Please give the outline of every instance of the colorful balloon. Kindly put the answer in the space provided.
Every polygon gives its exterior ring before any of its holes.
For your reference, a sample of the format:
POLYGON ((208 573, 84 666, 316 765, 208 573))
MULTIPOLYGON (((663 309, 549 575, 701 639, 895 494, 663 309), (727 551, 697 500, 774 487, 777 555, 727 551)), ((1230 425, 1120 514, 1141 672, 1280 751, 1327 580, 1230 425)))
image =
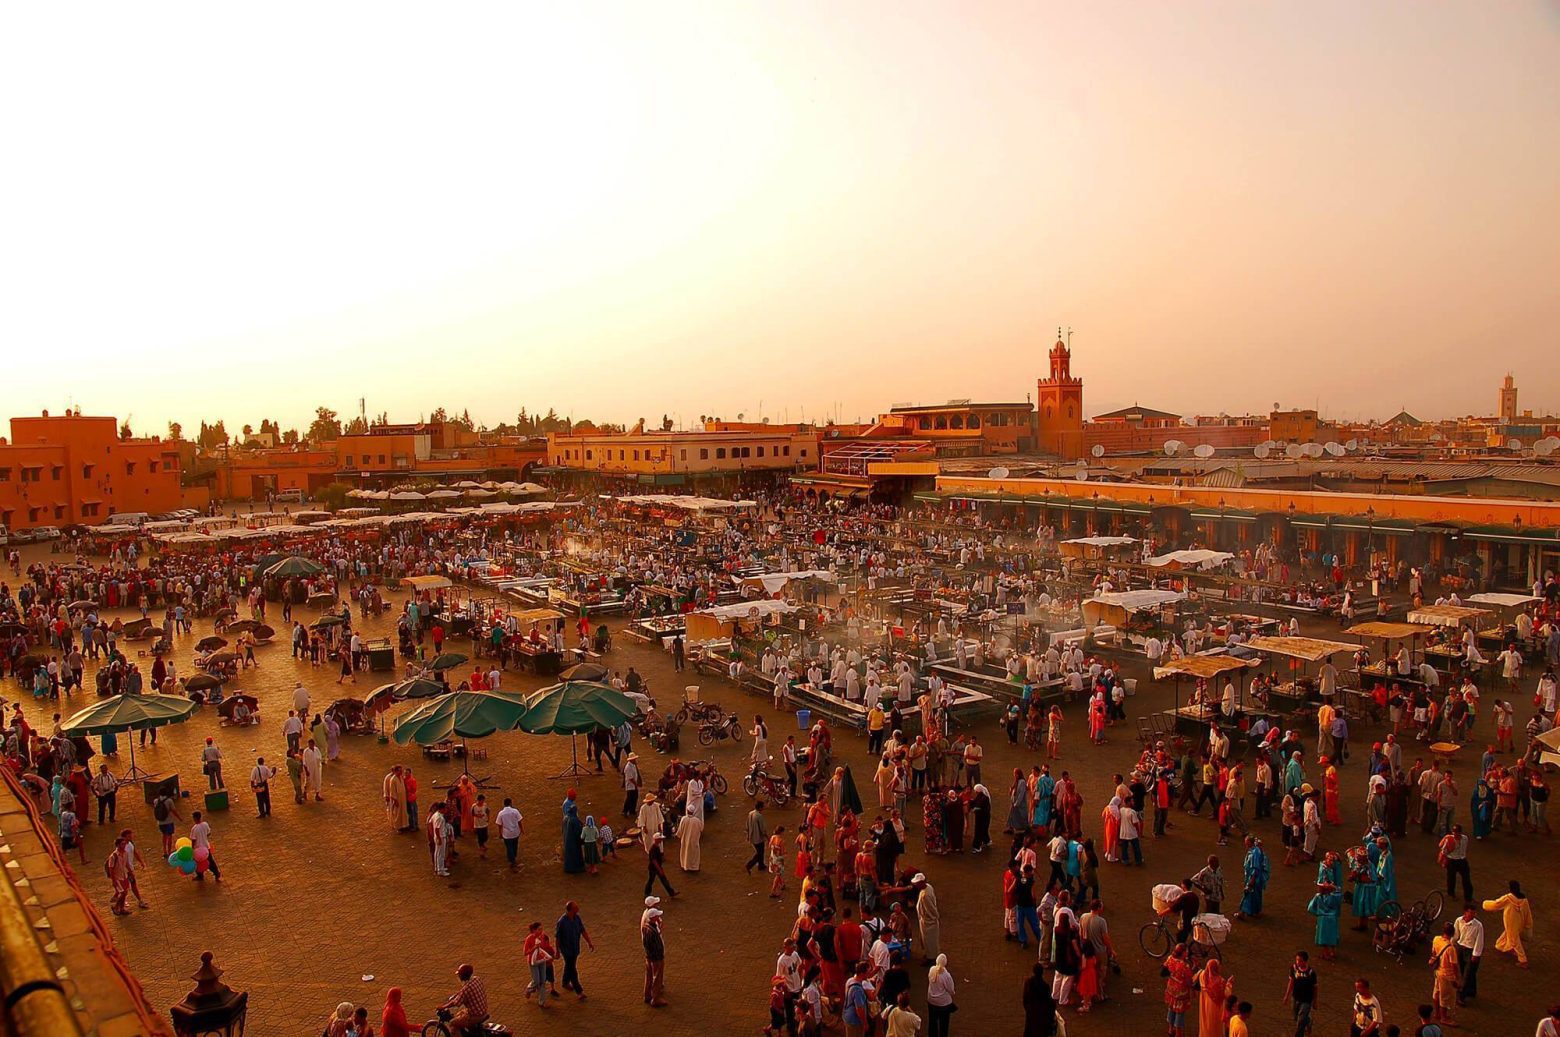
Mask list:
POLYGON ((189 847, 193 845, 192 840, 188 837, 180 837, 174 845, 176 850, 180 850, 189 847))
POLYGON ((191 845, 186 845, 175 850, 175 856, 182 862, 188 862, 193 860, 194 856, 194 851, 191 845))
POLYGON ((167 859, 167 862, 169 866, 177 868, 181 862, 179 860, 176 852, 170 854, 167 859))

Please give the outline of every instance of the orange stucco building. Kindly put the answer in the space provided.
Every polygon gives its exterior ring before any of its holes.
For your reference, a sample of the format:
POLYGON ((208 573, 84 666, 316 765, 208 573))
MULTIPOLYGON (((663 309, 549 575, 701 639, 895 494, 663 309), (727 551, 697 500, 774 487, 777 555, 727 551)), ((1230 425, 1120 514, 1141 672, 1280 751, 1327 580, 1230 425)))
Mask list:
POLYGON ((169 511, 181 506, 179 449, 176 443, 155 439, 120 439, 118 423, 114 417, 85 416, 69 411, 61 415, 11 418, 9 439, 0 439, 0 524, 13 530, 73 524, 101 525, 117 513, 169 511))

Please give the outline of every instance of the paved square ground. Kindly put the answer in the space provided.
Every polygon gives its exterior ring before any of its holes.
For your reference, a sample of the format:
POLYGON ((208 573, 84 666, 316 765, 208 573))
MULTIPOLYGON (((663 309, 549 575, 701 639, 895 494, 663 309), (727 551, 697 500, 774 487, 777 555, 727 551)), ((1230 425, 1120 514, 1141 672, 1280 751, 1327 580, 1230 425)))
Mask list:
MULTIPOLYGON (((138 758, 150 771, 179 772, 197 797, 203 784, 196 755, 207 734, 224 750, 233 808, 213 817, 214 846, 226 880, 220 885, 185 880, 157 858, 158 838, 148 808, 126 794, 120 822, 132 824, 151 864, 141 881, 152 909, 111 921, 117 938, 156 1004, 165 1007, 186 992, 201 950, 211 949, 233 985, 251 990, 249 1032, 257 1037, 315 1035, 339 1001, 369 1004, 376 1020, 388 985, 402 986, 412 1015, 422 1020, 455 987, 454 966, 468 960, 489 980, 495 1017, 524 1033, 753 1033, 765 1022, 769 978, 795 904, 767 899, 764 880, 743 875, 745 801, 736 787, 750 745, 722 743, 712 753, 734 788, 705 829, 702 873, 672 876, 682 895, 666 906, 668 1008, 656 1011, 641 1003, 642 959, 637 934, 644 876, 643 856, 633 849, 594 877, 563 875, 559 861, 560 809, 565 783, 548 778, 569 760, 569 740, 508 733, 485 740, 489 758, 478 770, 491 773, 526 815, 521 872, 509 874, 497 842, 484 862, 468 844, 448 880, 433 876, 422 836, 391 832, 380 804, 381 778, 393 763, 413 764, 424 786, 456 776, 459 765, 425 763, 416 750, 349 736, 341 761, 326 768, 325 802, 296 805, 280 781, 272 819, 257 821, 246 777, 256 754, 279 764, 285 743, 280 731, 295 679, 306 682, 319 709, 341 695, 364 695, 384 678, 363 673, 356 686, 336 687, 334 670, 294 662, 282 643, 261 650, 261 667, 242 674, 237 686, 261 698, 263 725, 242 730, 219 727, 211 709, 170 730, 138 758), (554 922, 569 897, 578 900, 599 950, 581 959, 587 1003, 560 1002, 545 1014, 522 996, 528 977, 518 949, 528 921, 554 922)), ((955 1034, 1016 1034, 1022 1026, 1018 992, 1033 957, 1001 939, 1000 853, 924 858, 915 809, 908 860, 921 860, 940 897, 944 943, 958 987, 955 1034)), ((1238 875, 1239 847, 1218 848, 1210 822, 1182 815, 1167 839, 1148 842, 1146 869, 1103 868, 1102 884, 1125 975, 1112 983, 1113 1003, 1069 1024, 1069 1033, 1161 1032, 1163 982, 1136 944, 1136 929, 1150 917, 1148 887, 1187 875, 1208 852, 1219 851, 1229 874, 1238 875)), ((1524 974, 1492 950, 1480 975, 1480 1002, 1462 1015, 1468 1032, 1526 1034, 1556 990, 1547 977, 1560 901, 1552 841, 1501 835, 1475 848, 1471 861, 1481 896, 1517 876, 1532 890, 1537 927, 1529 949, 1538 967, 1524 974)), ((1238 925, 1225 951, 1240 994, 1257 1004, 1258 1034, 1281 1033, 1283 974, 1293 950, 1312 946, 1310 917, 1303 914, 1315 867, 1283 868, 1276 825, 1258 828, 1275 860, 1265 919, 1238 925)), ((1346 932, 1339 962, 1323 964, 1318 1034, 1346 1033, 1345 1009, 1353 976, 1368 975, 1377 983, 1391 1020, 1406 1024, 1430 989, 1430 972, 1421 959, 1399 965, 1372 953, 1363 936, 1346 932)), ((691 682, 750 721, 756 711, 771 719, 772 747, 796 722, 727 684, 672 671, 669 656, 620 637, 609 664, 638 666, 664 705, 691 682)), ((1070 706, 1062 766, 1081 777, 1087 831, 1093 832, 1111 775, 1136 757, 1136 743, 1122 727, 1102 749, 1084 745, 1081 708, 1070 706)), ((1035 762, 1027 752, 1009 747, 992 717, 979 720, 998 830, 1012 767, 1035 762)), ((1430 840, 1414 831, 1399 849, 1399 884, 1405 899, 1442 885, 1430 840)), ((583 812, 618 819, 622 793, 612 772, 577 782, 583 812)), ((1360 826, 1361 773, 1357 759, 1344 771, 1344 828, 1327 830, 1323 845, 1344 846, 1360 826)), ((835 750, 854 765, 870 817, 875 799, 864 739, 845 734, 835 750)), ((109 834, 91 826, 85 880, 106 908, 109 891, 101 866, 109 834)), ((1128 702, 1133 715, 1168 706, 1172 692, 1140 674, 1140 694, 1128 702)), ((194 641, 211 631, 209 619, 176 643, 180 672, 188 674, 194 641)), ((771 824, 795 825, 795 807, 771 812, 771 824)), ((640 746, 648 778, 663 764, 654 752, 640 746)), ((510 674, 505 683, 528 691, 544 682, 510 674)), ((924 971, 916 969, 917 1006, 923 1006, 924 971)), ((371 633, 390 632, 384 619, 366 624, 371 633)), ((116 771, 130 762, 123 736, 116 771)), ((1486 917, 1492 947, 1499 920, 1486 917)))

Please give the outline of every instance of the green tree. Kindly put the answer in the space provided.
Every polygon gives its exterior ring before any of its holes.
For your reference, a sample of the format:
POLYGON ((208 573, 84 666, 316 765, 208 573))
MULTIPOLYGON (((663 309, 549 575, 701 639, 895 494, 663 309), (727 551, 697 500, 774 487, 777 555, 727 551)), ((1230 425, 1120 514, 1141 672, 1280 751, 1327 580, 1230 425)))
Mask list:
POLYGON ((133 435, 128 414, 125 419, 121 424, 119 428, 119 437, 123 440, 131 439, 133 435))
POLYGON ((176 421, 170 421, 168 425, 168 438, 173 441, 178 441, 182 440, 182 425, 176 421))
POLYGON ((288 429, 281 434, 281 441, 287 445, 297 445, 300 440, 300 435, 297 429, 288 429))
POLYGON ((316 491, 313 496, 316 502, 326 510, 336 511, 345 506, 348 499, 347 494, 351 488, 349 484, 338 481, 330 483, 316 491))
POLYGON ((354 416, 347 424, 344 429, 344 434, 349 435, 362 435, 367 433, 369 427, 367 422, 360 416, 354 416))
POLYGON ((440 405, 428 416, 428 423, 432 425, 441 425, 448 421, 447 409, 440 405))
POLYGON ((331 442, 340 438, 342 431, 342 426, 336 412, 324 406, 319 406, 315 418, 308 429, 307 437, 311 442, 318 443, 331 442))

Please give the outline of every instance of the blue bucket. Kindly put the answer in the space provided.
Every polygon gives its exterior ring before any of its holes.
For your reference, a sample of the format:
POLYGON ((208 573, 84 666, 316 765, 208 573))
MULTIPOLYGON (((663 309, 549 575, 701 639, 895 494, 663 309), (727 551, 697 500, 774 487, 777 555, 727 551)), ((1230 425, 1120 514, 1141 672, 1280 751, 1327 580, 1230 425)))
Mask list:
POLYGON ((803 708, 798 710, 796 714, 799 730, 805 731, 810 729, 811 723, 811 713, 810 709, 803 708))

